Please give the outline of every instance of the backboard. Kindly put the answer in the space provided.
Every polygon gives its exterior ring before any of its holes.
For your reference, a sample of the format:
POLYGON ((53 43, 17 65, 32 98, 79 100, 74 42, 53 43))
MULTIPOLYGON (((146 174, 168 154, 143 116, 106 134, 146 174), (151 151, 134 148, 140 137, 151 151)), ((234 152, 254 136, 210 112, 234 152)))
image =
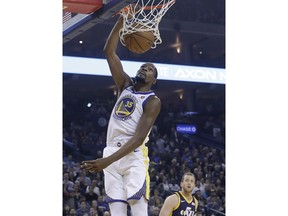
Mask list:
POLYGON ((67 42, 101 22, 102 22, 114 16, 119 10, 123 8, 129 4, 133 3, 137 0, 76 0, 78 1, 72 0, 63 0, 63 43, 67 42))

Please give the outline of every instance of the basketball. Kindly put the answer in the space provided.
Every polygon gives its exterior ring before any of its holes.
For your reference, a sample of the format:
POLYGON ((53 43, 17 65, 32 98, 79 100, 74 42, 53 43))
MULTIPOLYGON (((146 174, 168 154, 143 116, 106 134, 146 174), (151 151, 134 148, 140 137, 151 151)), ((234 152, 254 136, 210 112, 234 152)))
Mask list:
POLYGON ((152 31, 146 31, 144 32, 137 32, 125 35, 124 36, 124 41, 126 46, 131 52, 140 54, 143 53, 144 53, 149 50, 152 46, 154 42, 154 35, 152 31))

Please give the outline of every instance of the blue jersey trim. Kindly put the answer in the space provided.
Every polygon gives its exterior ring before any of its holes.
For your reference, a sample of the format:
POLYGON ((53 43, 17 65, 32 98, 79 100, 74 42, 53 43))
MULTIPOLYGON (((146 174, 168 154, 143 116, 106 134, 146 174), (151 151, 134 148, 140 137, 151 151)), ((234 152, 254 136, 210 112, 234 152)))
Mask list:
POLYGON ((123 200, 115 199, 112 198, 107 195, 106 200, 107 203, 118 202, 122 202, 128 204, 127 201, 123 200))
POLYGON ((151 99, 152 96, 156 96, 155 95, 154 93, 153 95, 151 95, 144 100, 142 104, 142 107, 144 111, 144 107, 150 97, 151 99))
POLYGON ((148 91, 144 92, 136 91, 134 87, 135 86, 132 86, 132 90, 131 88, 133 94, 149 94, 154 93, 155 94, 153 90, 148 91))
POLYGON ((136 193, 132 196, 127 199, 128 200, 132 200, 130 199, 136 200, 140 200, 141 197, 145 195, 146 189, 146 179, 141 189, 136 193))

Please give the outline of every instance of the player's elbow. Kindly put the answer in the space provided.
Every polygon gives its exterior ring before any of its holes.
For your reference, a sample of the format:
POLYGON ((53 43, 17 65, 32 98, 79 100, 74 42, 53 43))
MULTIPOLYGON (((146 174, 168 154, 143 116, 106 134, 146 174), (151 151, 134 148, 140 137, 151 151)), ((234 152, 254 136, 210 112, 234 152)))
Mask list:
POLYGON ((135 147, 138 147, 142 145, 145 140, 145 136, 139 135, 138 136, 136 135, 132 138, 134 138, 135 147))
POLYGON ((112 49, 109 49, 109 47, 105 46, 103 50, 104 53, 106 57, 110 54, 112 53, 112 49))
POLYGON ((116 48, 118 47, 110 43, 106 43, 103 49, 104 54, 106 55, 115 54, 116 52, 116 48))
POLYGON ((108 59, 114 59, 117 55, 115 51, 110 49, 104 49, 104 54, 107 60, 108 59))

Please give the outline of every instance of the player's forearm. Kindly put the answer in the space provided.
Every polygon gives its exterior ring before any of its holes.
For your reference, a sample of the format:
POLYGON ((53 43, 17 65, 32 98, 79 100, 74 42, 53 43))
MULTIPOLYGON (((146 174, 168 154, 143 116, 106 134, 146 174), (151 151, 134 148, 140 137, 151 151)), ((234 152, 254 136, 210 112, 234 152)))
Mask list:
POLYGON ((113 28, 109 36, 104 47, 104 53, 107 55, 116 51, 119 41, 119 32, 123 25, 123 18, 120 16, 117 22, 113 28))
POLYGON ((111 155, 107 158, 109 160, 110 164, 122 158, 133 151, 137 148, 143 144, 144 140, 143 138, 137 138, 135 137, 131 139, 121 147, 118 151, 111 155))

